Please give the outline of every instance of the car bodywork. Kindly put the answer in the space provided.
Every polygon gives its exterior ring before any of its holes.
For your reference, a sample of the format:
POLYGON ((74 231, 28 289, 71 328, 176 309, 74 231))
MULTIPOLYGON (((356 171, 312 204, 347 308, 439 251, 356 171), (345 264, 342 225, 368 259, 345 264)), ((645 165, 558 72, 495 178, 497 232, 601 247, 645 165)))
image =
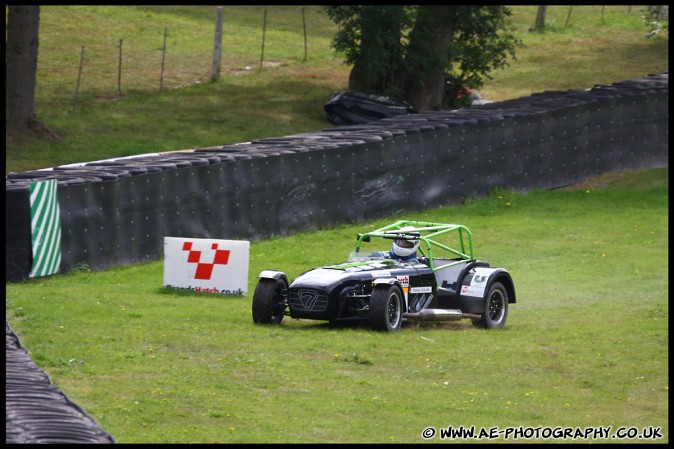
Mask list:
POLYGON ((476 327, 491 329, 503 329, 507 318, 509 304, 516 302, 515 287, 511 276, 507 270, 490 266, 488 262, 475 259, 473 255, 473 241, 471 232, 463 225, 400 220, 389 225, 357 236, 356 245, 346 262, 312 269, 298 276, 290 283, 284 271, 264 270, 260 274, 253 298, 252 311, 254 322, 259 324, 280 323, 285 315, 300 319, 324 320, 331 322, 356 319, 367 320, 374 330, 398 331, 403 321, 434 321, 470 319, 476 327), (402 261, 382 256, 383 253, 366 251, 366 246, 374 241, 390 243, 394 239, 419 240, 418 258, 411 261, 402 261))

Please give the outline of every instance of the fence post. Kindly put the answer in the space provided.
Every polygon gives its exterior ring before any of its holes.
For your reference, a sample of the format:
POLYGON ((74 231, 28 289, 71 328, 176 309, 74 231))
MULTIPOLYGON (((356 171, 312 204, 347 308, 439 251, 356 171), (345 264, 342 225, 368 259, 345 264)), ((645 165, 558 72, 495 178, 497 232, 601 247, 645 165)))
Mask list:
POLYGON ((566 27, 568 26, 572 11, 573 6, 570 6, 569 9, 568 14, 566 19, 565 24, 564 26, 566 27))
POLYGON ((159 91, 162 92, 163 88, 163 79, 165 62, 166 48, 167 32, 167 28, 165 28, 164 31, 164 37, 162 53, 161 71, 160 76, 160 86, 159 91))
POLYGON ((305 10, 303 5, 301 8, 302 18, 304 37, 304 57, 302 61, 306 63, 307 57, 307 33, 305 15, 305 10))
POLYGON ((80 86, 81 79, 83 67, 84 50, 85 46, 83 45, 82 44, 81 51, 80 63, 79 68, 76 89, 73 101, 73 111, 76 109, 77 103, 78 94, 80 86))
POLYGON ((213 57, 212 70, 212 80, 216 79, 220 76, 221 72, 221 59, 222 37, 223 11, 223 6, 216 7, 216 23, 214 41, 213 57))
POLYGON ((265 39, 266 27, 266 23, 267 9, 264 10, 263 23, 262 46, 260 62, 260 66, 259 70, 262 70, 264 57, 265 39))
POLYGON ((119 48, 118 69, 118 93, 121 98, 122 95, 121 85, 122 67, 122 48, 123 42, 121 38, 119 41, 119 48))

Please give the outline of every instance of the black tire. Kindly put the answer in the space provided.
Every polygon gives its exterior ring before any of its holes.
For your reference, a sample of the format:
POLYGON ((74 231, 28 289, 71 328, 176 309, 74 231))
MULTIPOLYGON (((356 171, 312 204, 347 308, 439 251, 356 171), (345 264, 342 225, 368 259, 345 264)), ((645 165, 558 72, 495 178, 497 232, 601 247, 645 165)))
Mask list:
POLYGON ((392 332, 396 332, 400 330, 402 322, 403 306, 403 296, 400 288, 394 285, 384 286, 375 287, 372 292, 369 305, 369 318, 371 329, 392 332))
POLYGON ((282 278, 277 280, 271 279, 260 279, 256 287, 253 298, 252 307, 252 315, 254 323, 259 324, 280 324, 283 319, 286 307, 285 297, 287 289, 287 282, 282 278))
POLYGON ((475 327, 486 329, 502 329, 507 319, 508 311, 508 304, 509 300, 507 291, 501 282, 494 282, 489 289, 485 302, 484 309, 480 319, 475 319, 471 321, 475 327))

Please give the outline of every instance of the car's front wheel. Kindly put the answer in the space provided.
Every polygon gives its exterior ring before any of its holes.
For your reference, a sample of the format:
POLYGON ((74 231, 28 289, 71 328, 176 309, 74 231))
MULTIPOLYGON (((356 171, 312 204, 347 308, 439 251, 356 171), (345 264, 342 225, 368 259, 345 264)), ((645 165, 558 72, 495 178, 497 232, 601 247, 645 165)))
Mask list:
POLYGON ((286 280, 282 278, 277 280, 273 279, 260 279, 257 285, 253 296, 252 309, 252 315, 254 323, 263 324, 280 324, 284 316, 286 305, 285 297, 288 286, 286 280))
POLYGON ((379 286, 374 288, 371 295, 369 307, 369 318, 371 329, 393 332, 400 330, 402 322, 403 306, 403 297, 400 288, 394 285, 388 286, 379 286))
POLYGON ((480 319, 475 319, 471 321, 475 327, 489 329, 501 329, 504 327, 508 313, 508 304, 509 300, 507 291, 501 282, 494 282, 489 289, 485 302, 484 309, 480 319))

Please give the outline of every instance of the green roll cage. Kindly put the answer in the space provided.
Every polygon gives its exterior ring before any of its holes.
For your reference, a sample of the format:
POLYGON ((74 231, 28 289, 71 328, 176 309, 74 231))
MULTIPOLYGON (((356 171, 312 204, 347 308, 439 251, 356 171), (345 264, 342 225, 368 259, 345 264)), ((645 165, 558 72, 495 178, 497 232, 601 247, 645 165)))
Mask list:
POLYGON ((371 237, 378 237, 388 239, 420 240, 419 252, 428 259, 430 268, 435 271, 463 263, 468 260, 474 260, 472 234, 468 228, 462 225, 452 224, 446 224, 417 221, 400 220, 392 224, 366 233, 358 234, 355 253, 359 253, 362 243, 369 242, 371 237), (433 252, 434 248, 446 251, 459 259, 436 267, 433 252), (458 248, 452 248, 433 239, 437 237, 452 232, 458 233, 458 248))

